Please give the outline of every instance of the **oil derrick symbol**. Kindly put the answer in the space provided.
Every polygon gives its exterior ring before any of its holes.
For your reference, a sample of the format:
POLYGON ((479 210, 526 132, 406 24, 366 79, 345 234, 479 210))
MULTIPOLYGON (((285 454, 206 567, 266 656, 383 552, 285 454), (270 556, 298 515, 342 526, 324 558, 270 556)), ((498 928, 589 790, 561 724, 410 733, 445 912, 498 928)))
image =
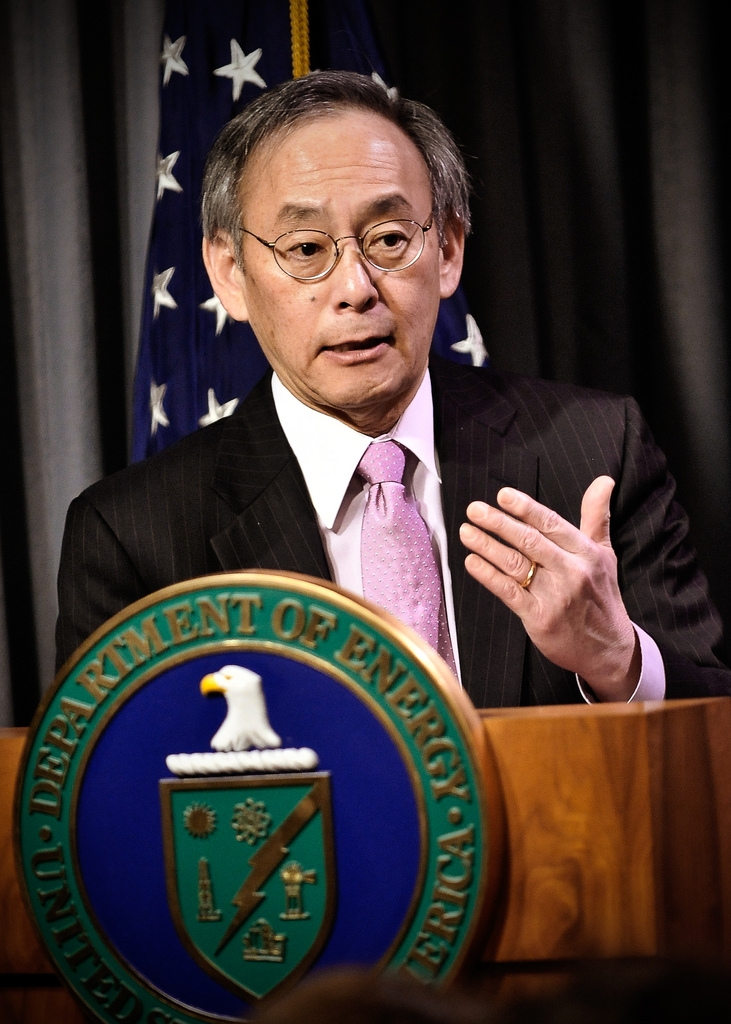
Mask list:
POLYGON ((213 922, 221 919, 221 911, 216 909, 214 905, 212 891, 208 862, 205 857, 200 857, 198 864, 198 913, 197 917, 199 922, 213 922))
POLYGON ((301 920, 309 918, 309 913, 303 909, 302 898, 302 887, 303 883, 316 884, 316 873, 314 869, 304 870, 297 861, 289 861, 280 872, 280 876, 284 884, 286 910, 279 915, 282 920, 301 920))

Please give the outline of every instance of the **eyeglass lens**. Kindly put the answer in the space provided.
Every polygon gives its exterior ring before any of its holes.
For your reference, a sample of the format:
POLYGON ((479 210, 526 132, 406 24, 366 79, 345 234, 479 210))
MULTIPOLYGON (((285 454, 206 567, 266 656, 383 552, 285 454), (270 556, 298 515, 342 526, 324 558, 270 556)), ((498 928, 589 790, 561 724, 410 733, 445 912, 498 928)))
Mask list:
MULTIPOLYGON (((279 267, 292 277, 306 280, 323 276, 333 268, 338 258, 338 247, 336 242, 329 234, 316 230, 302 229, 287 233, 276 240, 273 251, 279 267)), ((373 226, 363 235, 361 248, 364 256, 375 268, 387 271, 404 269, 420 257, 424 243, 424 232, 421 226, 411 221, 394 220, 373 226)))

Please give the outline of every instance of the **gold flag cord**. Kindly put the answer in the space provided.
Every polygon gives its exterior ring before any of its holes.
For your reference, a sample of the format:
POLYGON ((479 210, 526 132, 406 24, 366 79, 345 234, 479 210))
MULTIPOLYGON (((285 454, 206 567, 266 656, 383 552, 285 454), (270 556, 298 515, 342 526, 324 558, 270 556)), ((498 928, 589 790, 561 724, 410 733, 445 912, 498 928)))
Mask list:
POLYGON ((290 0, 291 45, 292 51, 292 62, 293 78, 301 77, 310 73, 309 58, 309 40, 308 7, 307 0, 290 0))

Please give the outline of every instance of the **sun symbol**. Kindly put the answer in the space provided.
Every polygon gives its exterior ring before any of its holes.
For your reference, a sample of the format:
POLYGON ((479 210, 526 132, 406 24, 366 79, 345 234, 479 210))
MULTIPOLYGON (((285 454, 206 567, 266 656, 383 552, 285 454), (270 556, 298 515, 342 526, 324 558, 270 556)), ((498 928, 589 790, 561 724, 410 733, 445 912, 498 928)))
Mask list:
POLYGON ((183 814, 184 826, 193 838, 206 838, 214 832, 216 827, 216 815, 214 810, 208 805, 199 803, 193 803, 186 808, 183 814))

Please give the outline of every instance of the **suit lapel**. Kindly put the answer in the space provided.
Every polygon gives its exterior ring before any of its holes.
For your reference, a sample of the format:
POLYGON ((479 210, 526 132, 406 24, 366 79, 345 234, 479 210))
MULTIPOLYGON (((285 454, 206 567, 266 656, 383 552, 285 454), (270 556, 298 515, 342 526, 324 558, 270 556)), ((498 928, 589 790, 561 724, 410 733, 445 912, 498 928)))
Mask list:
MULTIPOLYGON (((518 618, 468 574, 464 567, 465 550, 458 537, 469 501, 479 499, 495 504, 498 489, 508 484, 535 496, 537 487, 537 457, 508 438, 515 409, 498 393, 452 364, 442 367, 436 360, 431 367, 434 394, 435 436, 442 476, 444 511, 457 624, 461 671, 467 692, 476 706, 519 706, 527 636, 518 618)), ((267 376, 223 427, 212 487, 235 512, 229 523, 211 538, 211 544, 223 570, 247 568, 278 569, 331 579, 315 516, 299 466, 278 421, 267 376)))
POLYGON ((436 440, 442 478, 442 490, 457 627, 461 671, 466 690, 476 707, 520 705, 527 637, 519 618, 468 574, 464 566, 466 551, 459 538, 459 528, 470 500, 483 500, 495 505, 497 492, 502 486, 511 485, 535 497, 537 488, 537 457, 522 446, 507 439, 516 410, 500 394, 470 374, 461 374, 436 362, 432 363, 436 440))
POLYGON ((211 544, 223 569, 264 568, 303 573, 329 580, 330 574, 314 512, 302 474, 279 423, 271 393, 270 376, 266 376, 242 405, 240 412, 226 421, 221 438, 213 483, 214 490, 236 513, 226 527, 211 538, 211 544))

